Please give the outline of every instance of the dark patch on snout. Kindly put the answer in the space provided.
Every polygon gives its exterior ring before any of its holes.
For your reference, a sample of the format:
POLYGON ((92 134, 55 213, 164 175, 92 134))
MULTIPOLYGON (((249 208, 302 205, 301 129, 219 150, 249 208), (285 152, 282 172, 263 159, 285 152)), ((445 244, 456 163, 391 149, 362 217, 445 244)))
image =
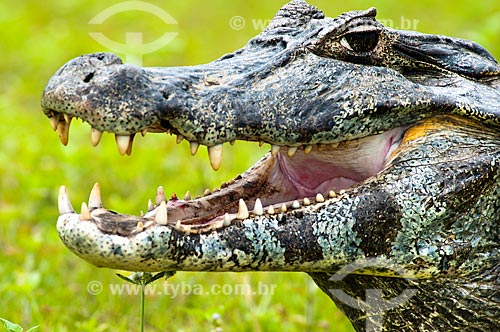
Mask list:
POLYGON ((402 227, 401 224, 402 212, 392 195, 383 190, 373 190, 368 194, 360 196, 360 201, 353 213, 356 221, 353 230, 357 232, 361 242, 359 246, 364 252, 367 257, 373 257, 390 253, 392 244, 395 237, 402 227))

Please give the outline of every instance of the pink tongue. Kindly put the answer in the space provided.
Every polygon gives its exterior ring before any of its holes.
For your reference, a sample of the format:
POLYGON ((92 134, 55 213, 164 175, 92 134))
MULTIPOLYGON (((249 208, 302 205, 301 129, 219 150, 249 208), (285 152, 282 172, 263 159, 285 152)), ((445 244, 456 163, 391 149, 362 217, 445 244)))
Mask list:
POLYGON ((400 127, 387 132, 357 140, 340 143, 337 147, 326 145, 314 149, 307 155, 301 151, 292 157, 280 153, 278 157, 280 170, 283 177, 289 181, 289 185, 293 186, 296 192, 297 198, 314 196, 318 193, 326 193, 331 190, 338 191, 352 186, 380 172, 385 166, 388 153, 393 145, 397 143, 403 131, 400 127))
POLYGON ((302 154, 289 158, 280 154, 279 160, 280 168, 284 177, 288 179, 295 189, 297 198, 314 196, 318 193, 326 193, 331 190, 337 191, 351 186, 354 184, 363 180, 370 176, 364 176, 355 170, 338 165, 321 161, 312 156, 308 155, 304 157, 302 154))

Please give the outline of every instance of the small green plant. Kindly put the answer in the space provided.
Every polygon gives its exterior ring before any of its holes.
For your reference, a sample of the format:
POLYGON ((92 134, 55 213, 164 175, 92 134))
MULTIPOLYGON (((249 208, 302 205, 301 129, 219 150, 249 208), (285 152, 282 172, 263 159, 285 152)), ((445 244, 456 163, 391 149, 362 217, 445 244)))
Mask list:
MULTIPOLYGON (((24 330, 22 327, 5 319, 1 318, 0 317, 0 322, 2 322, 7 331, 12 332, 23 332, 24 330)), ((34 331, 40 326, 35 326, 25 331, 27 332, 34 331)))
POLYGON ((160 272, 156 274, 149 273, 145 272, 135 272, 128 277, 117 273, 117 276, 121 279, 136 285, 139 285, 141 289, 140 306, 140 332, 144 332, 145 318, 145 286, 163 277, 167 279, 173 276, 176 272, 171 272, 163 271, 165 272, 160 272))

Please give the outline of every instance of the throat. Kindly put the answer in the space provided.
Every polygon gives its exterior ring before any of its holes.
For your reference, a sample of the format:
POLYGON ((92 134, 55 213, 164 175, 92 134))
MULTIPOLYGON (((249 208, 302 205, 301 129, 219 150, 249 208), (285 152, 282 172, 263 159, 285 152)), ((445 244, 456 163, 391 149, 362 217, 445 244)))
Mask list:
POLYGON ((391 153, 397 148, 404 132, 404 128, 397 128, 390 131, 361 139, 333 144, 318 145, 308 154, 301 151, 292 157, 287 156, 284 152, 277 155, 277 170, 272 173, 271 181, 280 184, 287 192, 286 199, 296 199, 313 196, 319 193, 327 193, 332 190, 337 191, 348 188, 373 176, 383 170, 391 158, 391 153))

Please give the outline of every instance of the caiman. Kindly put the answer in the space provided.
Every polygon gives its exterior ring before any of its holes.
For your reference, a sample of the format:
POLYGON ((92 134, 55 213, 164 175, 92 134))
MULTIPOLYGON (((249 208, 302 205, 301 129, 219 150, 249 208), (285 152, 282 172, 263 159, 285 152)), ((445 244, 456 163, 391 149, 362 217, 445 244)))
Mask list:
POLYGON ((241 140, 271 144, 271 151, 247 171, 200 198, 165 198, 161 188, 143 216, 129 216, 103 208, 97 185, 78 214, 71 206, 65 187, 60 190, 57 229, 64 244, 78 256, 99 267, 137 271, 300 271, 308 273, 344 312, 358 331, 500 331, 500 65, 485 49, 472 41, 387 28, 375 19, 377 10, 351 11, 334 18, 325 17, 321 11, 301 0, 295 0, 282 7, 268 26, 242 48, 205 65, 148 69, 124 63, 114 54, 100 53, 80 56, 66 63, 50 80, 43 93, 42 108, 65 145, 72 118, 80 118, 90 124, 92 144, 97 145, 104 131, 114 133, 120 154, 130 154, 136 133, 165 132, 189 141, 193 155, 201 145, 207 147, 212 168, 219 169, 223 144, 241 140))

